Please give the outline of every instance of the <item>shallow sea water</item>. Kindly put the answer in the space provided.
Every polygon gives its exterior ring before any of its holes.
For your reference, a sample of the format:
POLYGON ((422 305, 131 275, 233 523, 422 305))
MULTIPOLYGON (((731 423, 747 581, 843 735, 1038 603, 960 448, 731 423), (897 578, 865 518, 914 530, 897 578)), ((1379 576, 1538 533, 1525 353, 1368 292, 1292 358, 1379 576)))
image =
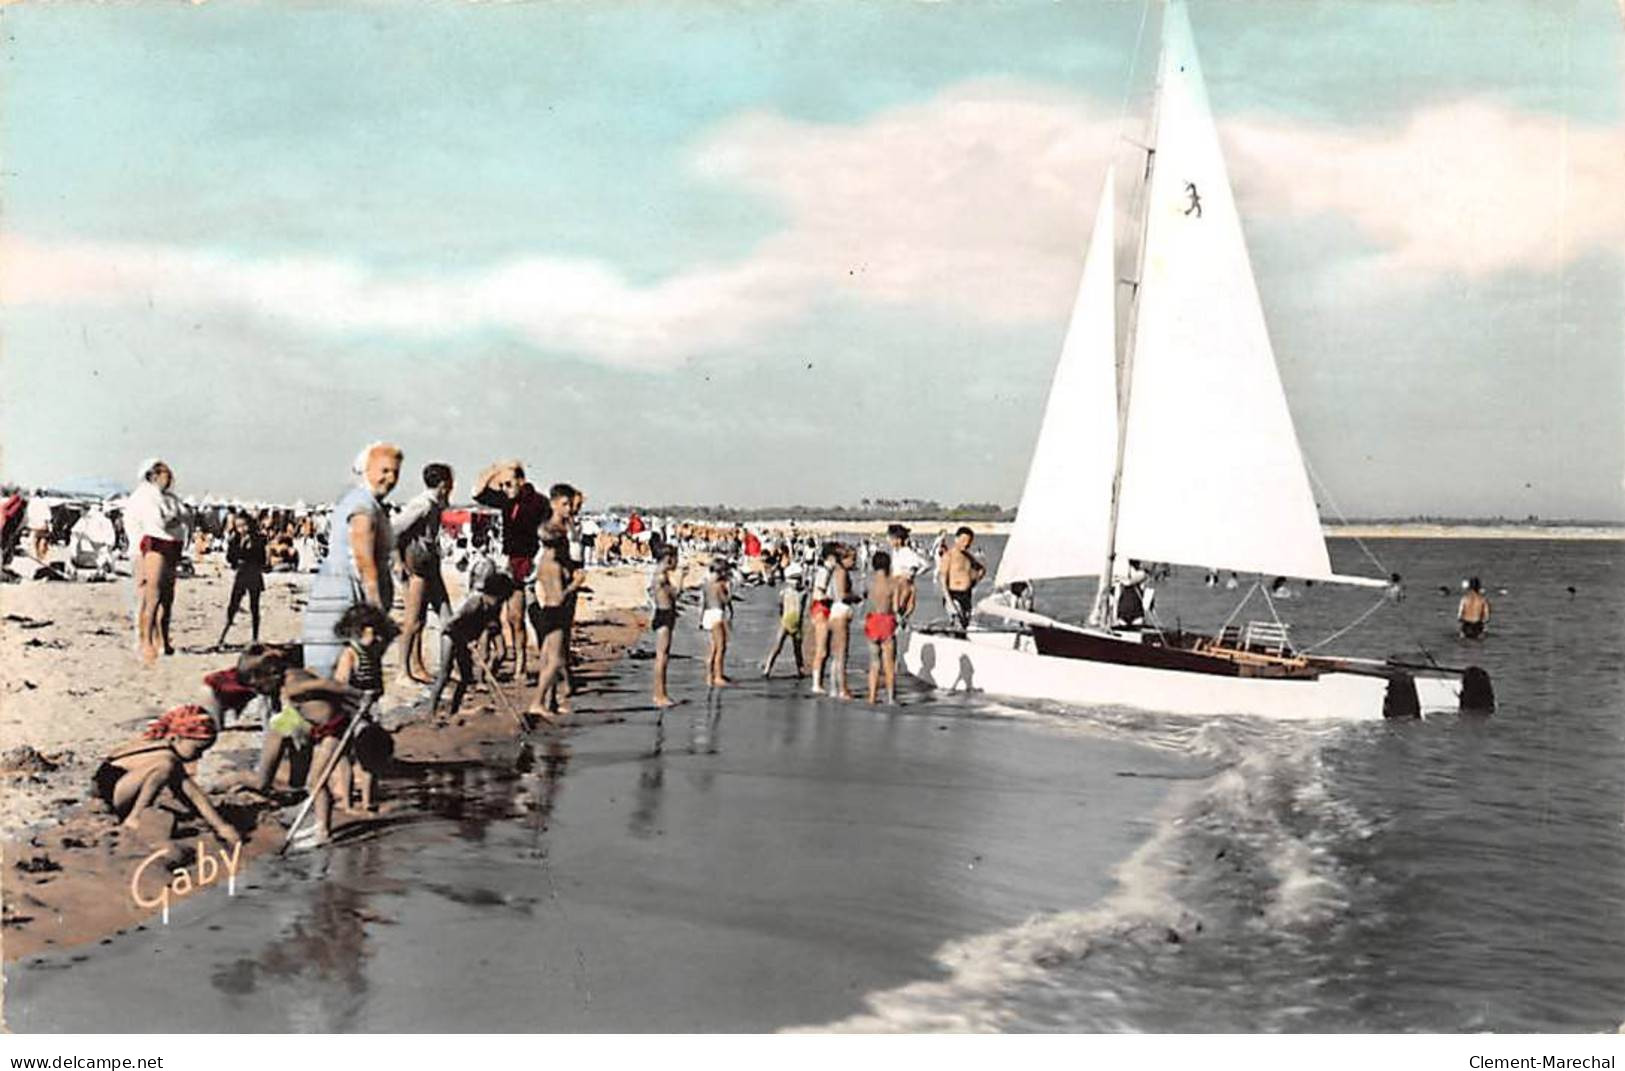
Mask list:
MULTIPOLYGON (((1387 540, 1367 544, 1385 567, 1406 577, 1408 595, 1330 649, 1352 654, 1417 654, 1423 647, 1443 664, 1479 664, 1492 674, 1500 706, 1493 718, 1441 716, 1418 722, 1318 726, 1194 720, 1018 703, 993 704, 1013 718, 1042 720, 1054 730, 1133 740, 1213 762, 1213 775, 1180 786, 1110 898, 952 946, 943 959, 960 964, 953 979, 874 995, 874 1015, 848 1020, 847 1026, 903 1028, 960 1004, 1005 1029, 1189 1031, 1613 1031, 1625 1016, 1625 543, 1387 540), (1460 581, 1471 573, 1482 578, 1495 606, 1491 630, 1481 643, 1452 635, 1460 581)), ((1293 585, 1293 598, 1276 606, 1303 644, 1329 634, 1373 603, 1371 592, 1293 585)), ((1192 626, 1216 626, 1246 590, 1207 589, 1201 571, 1182 570, 1159 585, 1158 611, 1192 626)), ((1375 571, 1358 545, 1332 541, 1339 571, 1375 571)), ((1081 584, 1040 591, 1041 609, 1082 604, 1081 584)), ((1269 613, 1256 598, 1246 618, 1269 613)))

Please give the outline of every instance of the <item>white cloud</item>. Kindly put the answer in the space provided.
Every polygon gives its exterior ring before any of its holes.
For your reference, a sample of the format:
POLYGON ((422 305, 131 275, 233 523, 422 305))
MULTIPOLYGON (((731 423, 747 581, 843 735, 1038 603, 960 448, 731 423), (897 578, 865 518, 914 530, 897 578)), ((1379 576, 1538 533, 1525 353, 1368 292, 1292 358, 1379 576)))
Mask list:
POLYGON ((1596 126, 1557 116, 1520 113, 1483 100, 1466 100, 1428 108, 1395 129, 1320 127, 1261 121, 1227 123, 1224 133, 1233 169, 1247 180, 1237 183, 1244 212, 1342 217, 1352 223, 1381 250, 1380 267, 1414 276, 1448 273, 1476 276, 1516 269, 1550 270, 1598 246, 1625 249, 1625 128, 1596 126))
POLYGON ((986 82, 881 115, 857 127, 808 124, 770 115, 748 115, 717 132, 699 151, 695 164, 703 175, 743 185, 778 203, 789 218, 785 230, 758 250, 758 258, 801 273, 807 282, 876 302, 932 305, 992 320, 1047 318, 1070 306, 1101 175, 1117 144, 1115 119, 1095 117, 1078 97, 986 82))
MULTIPOLYGON (((328 334, 377 333, 433 339, 481 329, 511 330, 547 350, 578 352, 616 365, 654 367, 748 345, 772 327, 799 319, 828 296, 944 310, 952 315, 996 322, 1053 320, 1065 314, 1078 274, 1100 174, 1118 147, 1117 124, 1072 95, 1008 83, 976 83, 854 125, 815 124, 764 113, 745 115, 713 132, 697 146, 690 164, 701 176, 751 191, 779 207, 786 224, 738 263, 702 265, 650 285, 637 285, 603 262, 536 255, 460 276, 393 277, 341 259, 314 257, 257 261, 185 248, 32 242, 15 236, 0 243, 0 290, 7 304, 140 302, 188 316, 233 311, 328 334)), ((1464 101, 1420 111, 1402 128, 1331 127, 1243 118, 1221 125, 1244 212, 1250 215, 1341 216, 1382 249, 1384 265, 1414 273, 1485 273, 1517 268, 1550 269, 1594 246, 1625 244, 1625 201, 1618 193, 1625 132, 1464 101)))

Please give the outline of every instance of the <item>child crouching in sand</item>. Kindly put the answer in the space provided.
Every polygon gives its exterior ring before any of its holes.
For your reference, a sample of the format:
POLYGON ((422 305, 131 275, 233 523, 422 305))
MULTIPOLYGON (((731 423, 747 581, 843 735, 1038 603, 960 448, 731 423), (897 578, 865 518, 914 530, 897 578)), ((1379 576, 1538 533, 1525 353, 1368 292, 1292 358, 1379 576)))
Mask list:
MULTIPOLYGON (((227 845, 241 842, 240 833, 220 816, 206 794, 187 772, 187 766, 197 761, 214 743, 218 734, 215 722, 200 706, 186 705, 171 708, 148 726, 140 740, 111 754, 98 768, 94 776, 95 792, 126 827, 139 828, 143 817, 167 787, 178 802, 189 806, 227 845)), ((167 828, 160 839, 170 840, 167 828)))
POLYGON ((244 775, 238 784, 263 796, 269 796, 283 760, 289 761, 288 783, 291 788, 305 781, 308 775, 311 751, 309 737, 304 720, 293 707, 282 702, 281 687, 285 670, 300 663, 303 651, 297 646, 250 645, 241 655, 232 676, 232 681, 257 695, 268 713, 264 724, 261 754, 256 772, 244 775))
MULTIPOLYGON (((487 570, 473 580, 473 588, 442 627, 440 661, 429 702, 429 714, 432 719, 437 712, 442 694, 455 667, 459 678, 450 703, 450 714, 455 715, 469 686, 475 678, 473 653, 476 644, 483 644, 488 629, 498 618, 515 587, 512 577, 494 570, 487 570)), ((485 665, 483 652, 479 656, 485 665)))
POLYGON ((261 651, 255 664, 239 668, 239 677, 264 694, 280 694, 285 704, 267 726, 267 737, 259 774, 259 791, 267 791, 283 751, 290 745, 297 748, 308 738, 310 752, 306 789, 314 798, 315 827, 299 839, 298 847, 312 847, 327 842, 331 834, 331 814, 334 795, 342 788, 346 790, 352 776, 348 754, 335 754, 357 706, 365 705, 365 694, 338 681, 316 675, 276 653, 261 651), (318 783, 331 760, 334 766, 324 783, 318 783))

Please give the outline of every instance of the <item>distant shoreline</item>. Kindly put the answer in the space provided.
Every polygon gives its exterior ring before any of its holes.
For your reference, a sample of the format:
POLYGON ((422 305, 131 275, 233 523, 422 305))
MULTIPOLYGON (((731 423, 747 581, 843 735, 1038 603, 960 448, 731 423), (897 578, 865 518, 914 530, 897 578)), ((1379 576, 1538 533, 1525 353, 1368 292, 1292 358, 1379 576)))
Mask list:
POLYGON ((1355 524, 1322 526, 1328 538, 1391 539, 1477 539, 1590 541, 1601 540, 1625 540, 1625 526, 1541 525, 1485 525, 1397 523, 1393 524, 1355 524))
MULTIPOLYGON (((1431 524, 1412 522, 1326 525, 1322 529, 1328 538, 1387 539, 1482 539, 1592 541, 1625 540, 1625 526, 1579 525, 1515 525, 1431 524)), ((797 531, 821 534, 881 535, 890 523, 901 523, 917 536, 926 536, 945 529, 951 531, 965 523, 980 535, 1009 535, 1014 522, 965 522, 929 519, 869 520, 822 519, 794 521, 797 531)), ((757 521, 746 526, 762 528, 784 527, 784 521, 765 522, 757 521)))

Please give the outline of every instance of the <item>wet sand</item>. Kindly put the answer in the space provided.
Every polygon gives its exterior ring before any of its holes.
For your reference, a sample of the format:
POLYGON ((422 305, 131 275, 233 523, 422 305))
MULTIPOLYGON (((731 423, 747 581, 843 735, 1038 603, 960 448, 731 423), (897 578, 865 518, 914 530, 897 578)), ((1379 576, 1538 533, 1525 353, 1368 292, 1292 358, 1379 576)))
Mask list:
POLYGON ((178 904, 167 927, 150 924, 102 946, 6 963, 6 1024, 15 1031, 353 1031, 764 1030, 818 1025, 863 1012, 865 994, 944 973, 933 956, 947 941, 1012 925, 1037 912, 1088 906, 1111 890, 1111 868, 1150 835, 1156 806, 1184 760, 1126 743, 1066 734, 989 715, 979 700, 907 690, 908 705, 894 711, 810 698, 795 679, 752 680, 743 672, 766 645, 774 611, 770 592, 752 590, 738 610, 739 639, 729 661, 739 686, 708 694, 699 687, 703 641, 691 607, 680 621, 672 691, 689 701, 660 718, 648 704, 648 645, 589 681, 580 726, 540 738, 532 762, 509 740, 479 748, 480 759, 447 763, 410 784, 411 813, 364 831, 330 851, 259 862, 233 898, 216 888, 178 904))

